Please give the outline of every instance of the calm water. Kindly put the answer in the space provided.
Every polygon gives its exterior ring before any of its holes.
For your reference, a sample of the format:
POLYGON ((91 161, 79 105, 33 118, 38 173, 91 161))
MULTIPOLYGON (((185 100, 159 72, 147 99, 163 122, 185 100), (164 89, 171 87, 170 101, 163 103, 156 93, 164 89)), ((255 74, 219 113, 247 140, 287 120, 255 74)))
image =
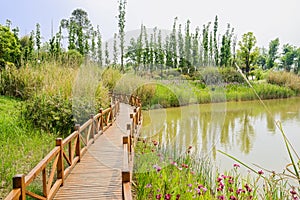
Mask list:
POLYGON ((178 156, 185 152, 188 146, 193 146, 193 151, 200 156, 209 156, 220 170, 229 170, 235 162, 229 158, 219 153, 217 150, 221 150, 239 159, 252 166, 252 163, 256 164, 270 170, 281 172, 290 161, 285 147, 282 135, 274 123, 280 121, 285 132, 290 141, 298 153, 300 153, 300 98, 291 98, 293 99, 273 100, 264 101, 269 111, 258 101, 219 103, 196 105, 192 105, 184 107, 146 111, 144 113, 144 122, 142 132, 142 136, 157 140, 167 149, 173 152, 178 156))

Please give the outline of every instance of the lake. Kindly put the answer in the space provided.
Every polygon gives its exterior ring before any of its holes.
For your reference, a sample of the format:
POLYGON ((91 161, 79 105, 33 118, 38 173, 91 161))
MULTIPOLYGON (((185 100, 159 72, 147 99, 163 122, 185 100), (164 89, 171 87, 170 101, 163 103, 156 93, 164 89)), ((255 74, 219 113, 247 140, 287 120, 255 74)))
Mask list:
MULTIPOLYGON (((300 155, 300 98, 289 98, 291 99, 267 100, 263 101, 265 106, 259 101, 232 102, 192 105, 174 108, 160 109, 145 111, 143 113, 144 118, 141 136, 153 140, 157 140, 163 148, 179 156, 183 154, 190 145, 195 154, 200 157, 209 157, 214 163, 216 167, 222 171, 231 169, 235 161, 217 151, 220 150, 225 152, 248 164, 253 167, 253 163, 269 170, 273 170, 277 172, 282 172, 286 165, 290 162, 281 132, 275 125, 280 122, 288 139, 300 155)), ((260 169, 258 166, 253 168, 260 169)))

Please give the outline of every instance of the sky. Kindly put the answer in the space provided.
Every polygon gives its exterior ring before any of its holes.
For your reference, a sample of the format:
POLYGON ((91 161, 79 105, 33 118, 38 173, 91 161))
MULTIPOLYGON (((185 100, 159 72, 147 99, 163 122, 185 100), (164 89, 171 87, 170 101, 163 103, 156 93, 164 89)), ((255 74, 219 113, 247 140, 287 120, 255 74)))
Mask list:
MULTIPOLYGON (((128 31, 139 29, 142 22, 148 28, 172 29, 174 18, 178 17, 178 23, 184 25, 188 18, 191 22, 191 27, 193 31, 198 25, 201 29, 204 24, 214 21, 216 14, 219 19, 219 33, 224 34, 228 23, 235 29, 235 33, 240 41, 242 35, 250 31, 256 36, 258 45, 268 47, 269 42, 278 37, 282 45, 288 43, 300 47, 300 0, 214 0, 127 0, 126 15, 126 25, 125 30, 128 31)), ((118 32, 117 18, 118 12, 118 4, 117 0, 14 0, 0 0, 0 24, 5 24, 7 18, 12 21, 12 27, 19 26, 21 36, 28 34, 35 29, 36 22, 41 25, 41 33, 44 37, 44 41, 48 41, 51 35, 51 23, 56 34, 61 19, 68 19, 74 9, 80 8, 87 11, 89 18, 95 27, 99 25, 102 36, 104 40, 112 39, 114 33, 118 32)))

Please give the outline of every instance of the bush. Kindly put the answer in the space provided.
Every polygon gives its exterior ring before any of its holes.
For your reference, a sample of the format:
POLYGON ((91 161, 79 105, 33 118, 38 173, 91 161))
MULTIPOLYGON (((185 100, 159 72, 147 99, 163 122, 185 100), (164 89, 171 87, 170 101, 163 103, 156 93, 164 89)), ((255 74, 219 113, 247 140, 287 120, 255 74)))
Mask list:
POLYGON ((221 68, 219 69, 219 73, 220 73, 222 77, 224 82, 227 83, 244 83, 245 81, 241 74, 238 71, 231 67, 227 67, 225 68, 221 68))
POLYGON ((72 103, 69 99, 64 98, 60 95, 56 95, 50 96, 46 94, 40 94, 33 97, 25 102, 22 111, 22 117, 27 121, 31 123, 36 127, 38 127, 46 131, 53 133, 59 133, 64 136, 68 135, 74 126, 75 121, 73 120, 72 103))

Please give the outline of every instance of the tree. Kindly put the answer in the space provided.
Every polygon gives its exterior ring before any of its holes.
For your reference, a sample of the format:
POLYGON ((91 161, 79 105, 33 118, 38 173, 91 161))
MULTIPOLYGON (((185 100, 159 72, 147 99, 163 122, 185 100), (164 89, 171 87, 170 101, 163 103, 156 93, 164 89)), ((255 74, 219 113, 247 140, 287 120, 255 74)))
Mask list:
POLYGON ((91 46, 91 57, 94 62, 97 58, 96 54, 97 54, 96 48, 96 44, 95 39, 96 41, 97 32, 93 30, 92 31, 91 46))
POLYGON ((181 24, 179 24, 178 35, 178 44, 179 60, 179 67, 181 68, 185 66, 185 55, 184 42, 182 33, 181 28, 181 24))
POLYGON ((199 66, 199 58, 200 60, 199 55, 199 26, 198 28, 197 26, 196 31, 192 38, 192 60, 193 60, 192 64, 195 68, 199 66))
POLYGON ((105 64, 107 67, 110 63, 109 56, 108 43, 109 42, 105 42, 105 64))
POLYGON ((116 68, 118 56, 117 41, 117 35, 115 32, 114 36, 113 45, 113 67, 116 68))
POLYGON ((267 49, 265 48, 261 48, 260 51, 260 53, 257 59, 257 64, 263 69, 267 68, 266 67, 268 56, 267 49))
POLYGON ((172 34, 171 32, 170 41, 170 48, 172 51, 172 58, 173 64, 171 65, 175 68, 179 67, 178 66, 177 51, 177 47, 176 32, 176 25, 178 17, 177 19, 177 16, 174 20, 172 34))
POLYGON ((273 67, 274 67, 275 61, 278 57, 278 49, 280 44, 279 42, 279 38, 277 38, 275 39, 271 41, 270 41, 269 45, 269 49, 268 54, 266 65, 267 69, 269 69, 273 67))
POLYGON ((186 58, 185 67, 187 67, 189 69, 191 66, 192 59, 191 58, 191 43, 190 26, 190 22, 191 24, 190 20, 187 20, 185 30, 186 31, 185 36, 185 60, 186 58))
POLYGON ((13 63, 17 66, 18 66, 22 63, 20 63, 21 59, 21 53, 20 44, 19 42, 14 35, 9 29, 10 28, 0 25, 0 67, 4 67, 7 62, 9 62, 13 63))
POLYGON ((124 53, 125 35, 125 17, 126 11, 125 13, 126 3, 127 3, 126 0, 119 0, 119 11, 118 20, 119 32, 120 44, 120 48, 121 66, 121 72, 124 72, 124 53))
POLYGON ((103 62, 102 51, 102 39, 100 31, 99 26, 97 26, 97 59, 99 66, 102 66, 103 62))
POLYGON ((257 41, 256 42, 256 38, 253 33, 254 32, 249 32, 244 34, 243 35, 242 39, 239 43, 239 47, 241 48, 237 51, 237 55, 241 62, 243 71, 244 72, 246 73, 246 76, 248 76, 252 66, 257 63, 256 62, 259 54, 259 48, 255 46, 257 41))
POLYGON ((281 64, 284 69, 288 72, 292 69, 292 64, 293 66, 296 56, 296 48, 293 46, 289 44, 284 44, 283 47, 283 51, 281 59, 281 64))
POLYGON ((203 39, 202 40, 203 50, 204 64, 203 62, 204 66, 207 66, 208 64, 209 44, 209 33, 210 21, 207 25, 203 25, 203 36, 202 34, 203 39))
POLYGON ((231 46, 232 38, 234 30, 233 27, 231 30, 230 25, 228 23, 226 32, 222 37, 222 42, 220 54, 220 65, 221 67, 225 67, 230 65, 231 51, 231 46))
POLYGON ((39 55, 41 46, 41 38, 40 25, 38 22, 36 25, 36 35, 35 33, 36 44, 38 57, 39 59, 39 55))
POLYGON ((215 66, 218 66, 219 64, 219 53, 217 39, 218 23, 218 17, 216 16, 215 15, 214 28, 213 40, 214 44, 214 62, 215 66))

